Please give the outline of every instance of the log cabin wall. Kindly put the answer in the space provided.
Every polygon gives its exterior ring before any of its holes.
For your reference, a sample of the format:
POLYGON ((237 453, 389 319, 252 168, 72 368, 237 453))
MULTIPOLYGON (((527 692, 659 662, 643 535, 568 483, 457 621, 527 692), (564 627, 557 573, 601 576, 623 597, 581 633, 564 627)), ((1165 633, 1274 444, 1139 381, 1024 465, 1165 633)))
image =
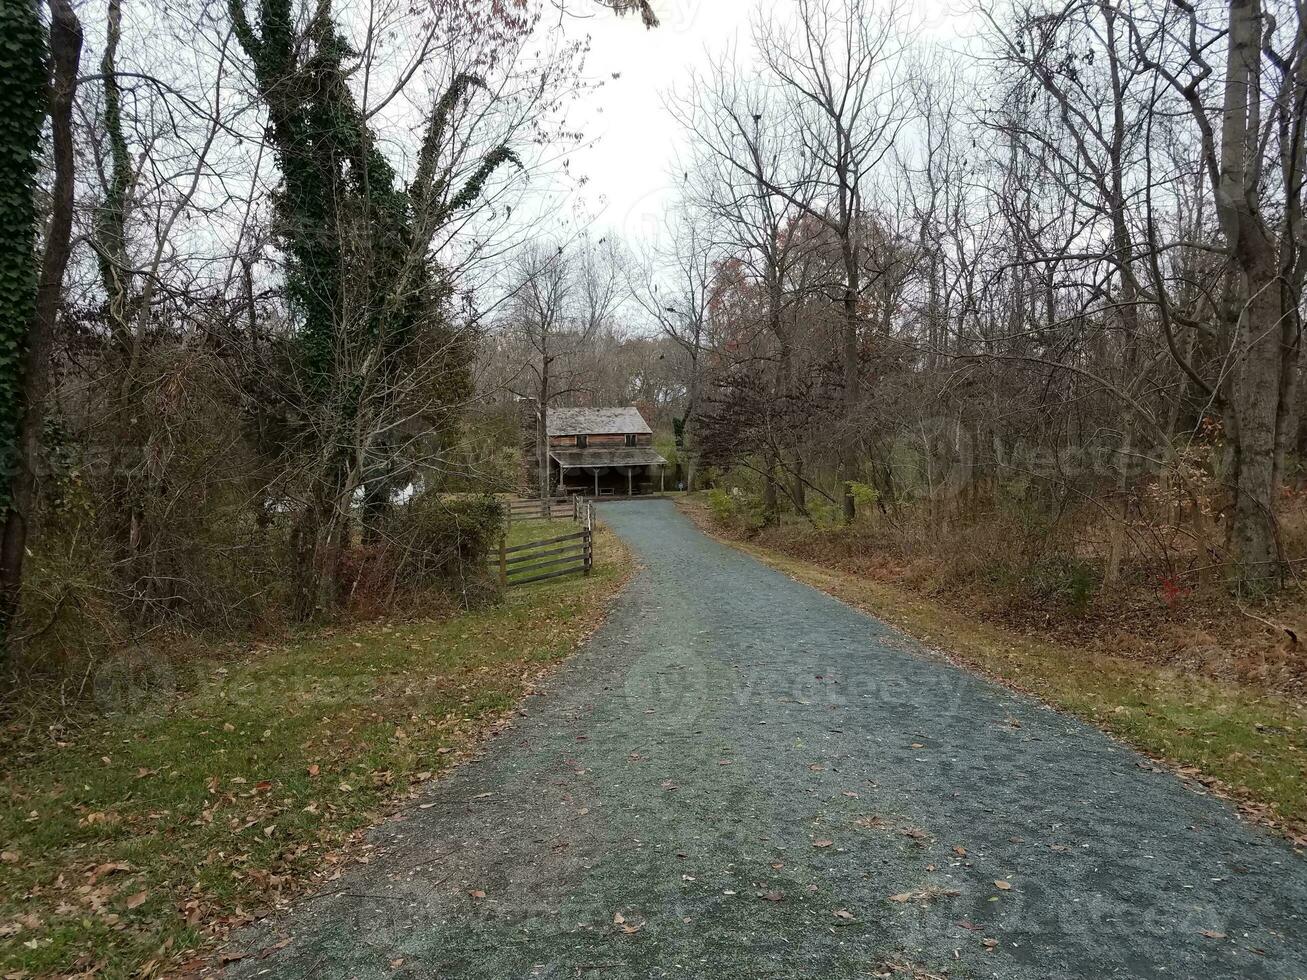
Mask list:
MULTIPOLYGON (((627 438, 625 434, 592 433, 586 435, 586 443, 589 448, 609 448, 627 446, 627 438)), ((555 435, 550 437, 550 446, 556 448, 565 448, 573 447, 577 445, 576 435, 555 435)), ((652 433, 635 433, 634 445, 638 447, 651 447, 653 443, 652 433)))

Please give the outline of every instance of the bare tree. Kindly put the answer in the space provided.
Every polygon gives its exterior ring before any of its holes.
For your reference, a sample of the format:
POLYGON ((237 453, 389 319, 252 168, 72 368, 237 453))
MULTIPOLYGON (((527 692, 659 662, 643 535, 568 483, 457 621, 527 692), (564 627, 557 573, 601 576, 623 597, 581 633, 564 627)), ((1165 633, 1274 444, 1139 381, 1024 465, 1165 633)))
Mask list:
MULTIPOLYGON (((798 29, 767 16, 755 23, 755 41, 768 72, 784 92, 792 128, 786 135, 797 142, 814 165, 822 195, 807 197, 799 186, 776 184, 769 188, 801 207, 807 215, 826 226, 839 242, 844 276, 842 301, 844 317, 840 346, 844 376, 845 418, 856 418, 861 397, 860 302, 863 291, 863 223, 873 170, 885 159, 904 124, 910 100, 906 96, 904 15, 898 5, 878 6, 867 0, 798 0, 798 29)), ((854 518, 855 503, 851 485, 852 458, 847 453, 843 461, 843 508, 846 521, 854 518)))
POLYGON ((617 298, 617 273, 588 248, 575 257, 558 244, 536 243, 520 250, 515 260, 510 302, 506 305, 502 328, 515 342, 517 374, 509 389, 531 403, 534 419, 537 487, 541 500, 549 498, 553 488, 548 439, 548 416, 551 405, 584 392, 594 367, 587 356, 590 343, 607 322, 617 298))

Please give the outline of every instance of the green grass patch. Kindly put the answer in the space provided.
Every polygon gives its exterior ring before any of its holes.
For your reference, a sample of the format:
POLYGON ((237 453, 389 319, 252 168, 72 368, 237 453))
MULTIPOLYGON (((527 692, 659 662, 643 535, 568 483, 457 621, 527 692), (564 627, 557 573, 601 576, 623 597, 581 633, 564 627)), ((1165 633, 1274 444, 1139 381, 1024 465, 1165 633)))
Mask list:
POLYGON ((593 627, 626 575, 627 559, 616 539, 600 530, 594 574, 510 589, 501 604, 439 622, 397 622, 308 636, 208 670, 192 692, 134 713, 51 727, 47 736, 10 736, 0 791, 0 975, 40 976, 93 970, 105 977, 174 973, 190 953, 256 911, 300 890, 347 855, 351 836, 435 776, 510 709, 539 674, 568 655, 593 627))
POLYGON ((580 531, 584 528, 581 523, 573 521, 569 512, 549 519, 529 518, 531 519, 515 518, 509 528, 506 537, 506 545, 511 546, 530 543, 580 531))
MULTIPOLYGON (((1300 705, 1249 687, 1045 641, 1004 627, 981 622, 896 586, 791 557, 749 543, 725 541, 785 573, 861 609, 942 650, 981 673, 1090 722, 1153 757, 1178 767, 1183 774, 1240 800, 1247 815, 1279 826, 1298 840, 1307 834, 1307 711, 1300 705)), ((701 505, 696 516, 705 516, 701 505)))

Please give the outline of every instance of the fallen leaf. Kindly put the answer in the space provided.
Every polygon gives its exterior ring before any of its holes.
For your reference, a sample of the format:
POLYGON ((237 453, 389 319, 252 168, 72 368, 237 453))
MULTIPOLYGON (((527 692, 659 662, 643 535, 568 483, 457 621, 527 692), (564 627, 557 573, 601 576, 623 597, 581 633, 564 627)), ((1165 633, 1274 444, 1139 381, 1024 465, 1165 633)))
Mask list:
POLYGON ((1211 930, 1201 930, 1200 934, 1205 937, 1211 939, 1218 940, 1227 938, 1227 934, 1211 930))
POLYGON ((994 880, 994 886, 1002 891, 1010 890, 1012 887, 1011 883, 1004 880, 994 880))
POLYGON ((318 764, 313 764, 308 767, 307 772, 310 777, 317 777, 320 772, 320 768, 318 764))
POLYGON ((633 935, 643 928, 644 923, 633 924, 628 921, 621 912, 616 912, 613 917, 613 923, 624 933, 628 935, 633 935))
POLYGON ((468 892, 469 896, 474 900, 478 900, 486 898, 486 893, 484 890, 476 889, 468 892))
POLYGON ((99 865, 95 868, 90 876, 90 881, 93 885, 101 878, 116 872, 126 872, 131 870, 130 865, 123 862, 107 862, 99 865))
POLYGON ((144 904, 148 897, 148 891, 141 891, 132 895, 126 899, 125 903, 126 909, 135 909, 144 904))
POLYGON ((760 896, 763 900, 771 902, 778 902, 783 901, 784 897, 783 893, 776 891, 769 891, 765 893, 760 893, 760 896))
POLYGON ((854 920, 854 915, 846 909, 840 909, 838 910, 834 910, 832 914, 841 920, 850 921, 854 920))
POLYGON ((961 892, 956 889, 945 889, 932 886, 893 895, 889 897, 890 902, 903 903, 914 900, 929 901, 943 897, 957 897, 961 892))
POLYGON ((820 839, 813 841, 813 847, 818 848, 825 848, 832 845, 833 841, 829 839, 820 839))

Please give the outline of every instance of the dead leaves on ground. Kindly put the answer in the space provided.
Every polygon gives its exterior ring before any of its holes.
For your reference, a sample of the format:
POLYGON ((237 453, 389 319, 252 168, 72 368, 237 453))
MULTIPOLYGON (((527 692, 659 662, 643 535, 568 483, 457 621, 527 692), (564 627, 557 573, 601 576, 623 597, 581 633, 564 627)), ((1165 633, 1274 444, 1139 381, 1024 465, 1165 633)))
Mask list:
POLYGON ((889 896, 888 900, 895 903, 928 902, 943 898, 957 897, 961 894, 960 890, 952 888, 942 888, 935 886, 928 886, 889 896))
POLYGON ((624 935, 633 935, 639 932, 644 926, 646 922, 630 922, 622 912, 616 912, 613 917, 613 923, 624 935))

